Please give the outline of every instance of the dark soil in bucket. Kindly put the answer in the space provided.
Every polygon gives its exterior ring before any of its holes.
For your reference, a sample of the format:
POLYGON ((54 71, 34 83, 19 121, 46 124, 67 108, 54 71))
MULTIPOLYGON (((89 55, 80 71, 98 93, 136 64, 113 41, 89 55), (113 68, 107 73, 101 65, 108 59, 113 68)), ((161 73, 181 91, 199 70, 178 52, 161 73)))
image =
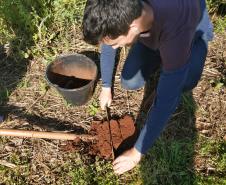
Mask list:
MULTIPOLYGON (((76 150, 81 151, 81 148, 83 148, 85 152, 91 155, 96 155, 103 158, 108 159, 112 158, 112 151, 110 139, 110 135, 108 123, 107 121, 93 121, 91 127, 89 134, 96 137, 96 140, 93 141, 88 143, 85 143, 80 140, 74 141, 75 142, 70 142, 65 146, 65 150, 76 150)), ((123 118, 115 120, 114 119, 110 120, 110 129, 111 129, 113 148, 115 158, 116 157, 132 147, 133 147, 134 144, 137 138, 137 130, 134 124, 134 121, 132 117, 128 115, 127 115, 123 117, 123 118)))
POLYGON ((82 87, 86 85, 92 81, 90 80, 84 79, 73 77, 75 76, 66 76, 61 74, 53 73, 55 72, 50 72, 49 74, 49 78, 50 78, 52 83, 57 85, 62 88, 69 89, 74 89, 82 87))

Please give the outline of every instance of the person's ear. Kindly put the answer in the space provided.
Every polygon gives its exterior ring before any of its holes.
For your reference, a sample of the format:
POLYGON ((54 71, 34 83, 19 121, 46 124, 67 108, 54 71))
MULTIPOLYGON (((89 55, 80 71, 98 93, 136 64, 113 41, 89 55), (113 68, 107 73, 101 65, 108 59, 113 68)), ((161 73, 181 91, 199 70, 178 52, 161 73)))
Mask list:
POLYGON ((130 30, 134 31, 135 33, 140 34, 141 32, 139 29, 137 24, 133 22, 130 26, 130 30))

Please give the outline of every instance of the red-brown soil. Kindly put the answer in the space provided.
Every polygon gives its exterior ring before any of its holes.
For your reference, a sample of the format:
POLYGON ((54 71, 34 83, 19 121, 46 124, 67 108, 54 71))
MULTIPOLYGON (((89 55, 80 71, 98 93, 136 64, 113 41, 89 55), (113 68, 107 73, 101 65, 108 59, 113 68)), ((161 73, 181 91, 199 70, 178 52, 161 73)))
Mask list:
MULTIPOLYGON (((136 130, 132 117, 128 115, 127 115, 122 118, 117 120, 110 120, 110 126, 112 138, 113 149, 114 153, 116 156, 133 146, 134 143, 136 138, 137 133, 136 130)), ((110 158, 112 155, 112 149, 111 145, 110 138, 109 126, 107 121, 102 122, 100 121, 96 121, 92 123, 91 132, 90 132, 92 135, 95 134, 97 135, 97 139, 95 143, 90 147, 90 154, 93 154, 98 155, 105 158, 110 158)))
POLYGON ((86 142, 86 143, 83 141, 78 139, 78 140, 72 142, 68 142, 66 146, 64 146, 64 150, 67 151, 77 150, 78 151, 85 146, 85 150, 82 152, 86 152, 92 155, 97 155, 104 158, 108 159, 114 157, 112 156, 116 156, 116 157, 126 150, 130 148, 134 145, 137 135, 137 131, 132 117, 128 115, 127 115, 123 117, 123 118, 115 120, 114 119, 110 120, 110 126, 112 138, 112 144, 111 146, 111 139, 109 129, 109 125, 107 121, 94 121, 92 122, 91 129, 89 133, 91 136, 95 136, 96 139, 94 141, 86 142), (112 152, 114 152, 114 155, 112 155, 112 152), (112 147, 113 144, 113 150, 112 147))

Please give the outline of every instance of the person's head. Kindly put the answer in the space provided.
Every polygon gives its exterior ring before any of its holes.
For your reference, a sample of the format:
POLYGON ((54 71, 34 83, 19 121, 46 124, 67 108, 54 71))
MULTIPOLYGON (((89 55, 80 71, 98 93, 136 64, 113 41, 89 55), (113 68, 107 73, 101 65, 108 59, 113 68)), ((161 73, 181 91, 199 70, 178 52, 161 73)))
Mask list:
POLYGON ((140 0, 87 0, 86 6, 84 12, 82 27, 84 40, 90 44, 95 45, 101 42, 106 38, 115 39, 122 35, 126 35, 130 29, 132 22, 136 19, 141 16, 142 12, 142 4, 140 0))

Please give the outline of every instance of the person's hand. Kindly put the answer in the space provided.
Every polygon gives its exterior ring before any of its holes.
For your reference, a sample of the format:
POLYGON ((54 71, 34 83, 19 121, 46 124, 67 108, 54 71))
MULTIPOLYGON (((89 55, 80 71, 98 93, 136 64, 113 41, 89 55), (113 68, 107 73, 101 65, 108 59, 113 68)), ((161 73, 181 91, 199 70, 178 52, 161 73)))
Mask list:
POLYGON ((137 149, 133 147, 134 148, 132 148, 128 150, 118 157, 117 157, 113 163, 113 169, 115 173, 120 175, 121 174, 132 169, 133 168, 138 164, 141 159, 142 155, 137 149))
POLYGON ((100 105, 100 106, 103 111, 106 107, 106 106, 110 107, 112 101, 112 97, 111 88, 109 87, 102 87, 102 90, 99 97, 100 105))

